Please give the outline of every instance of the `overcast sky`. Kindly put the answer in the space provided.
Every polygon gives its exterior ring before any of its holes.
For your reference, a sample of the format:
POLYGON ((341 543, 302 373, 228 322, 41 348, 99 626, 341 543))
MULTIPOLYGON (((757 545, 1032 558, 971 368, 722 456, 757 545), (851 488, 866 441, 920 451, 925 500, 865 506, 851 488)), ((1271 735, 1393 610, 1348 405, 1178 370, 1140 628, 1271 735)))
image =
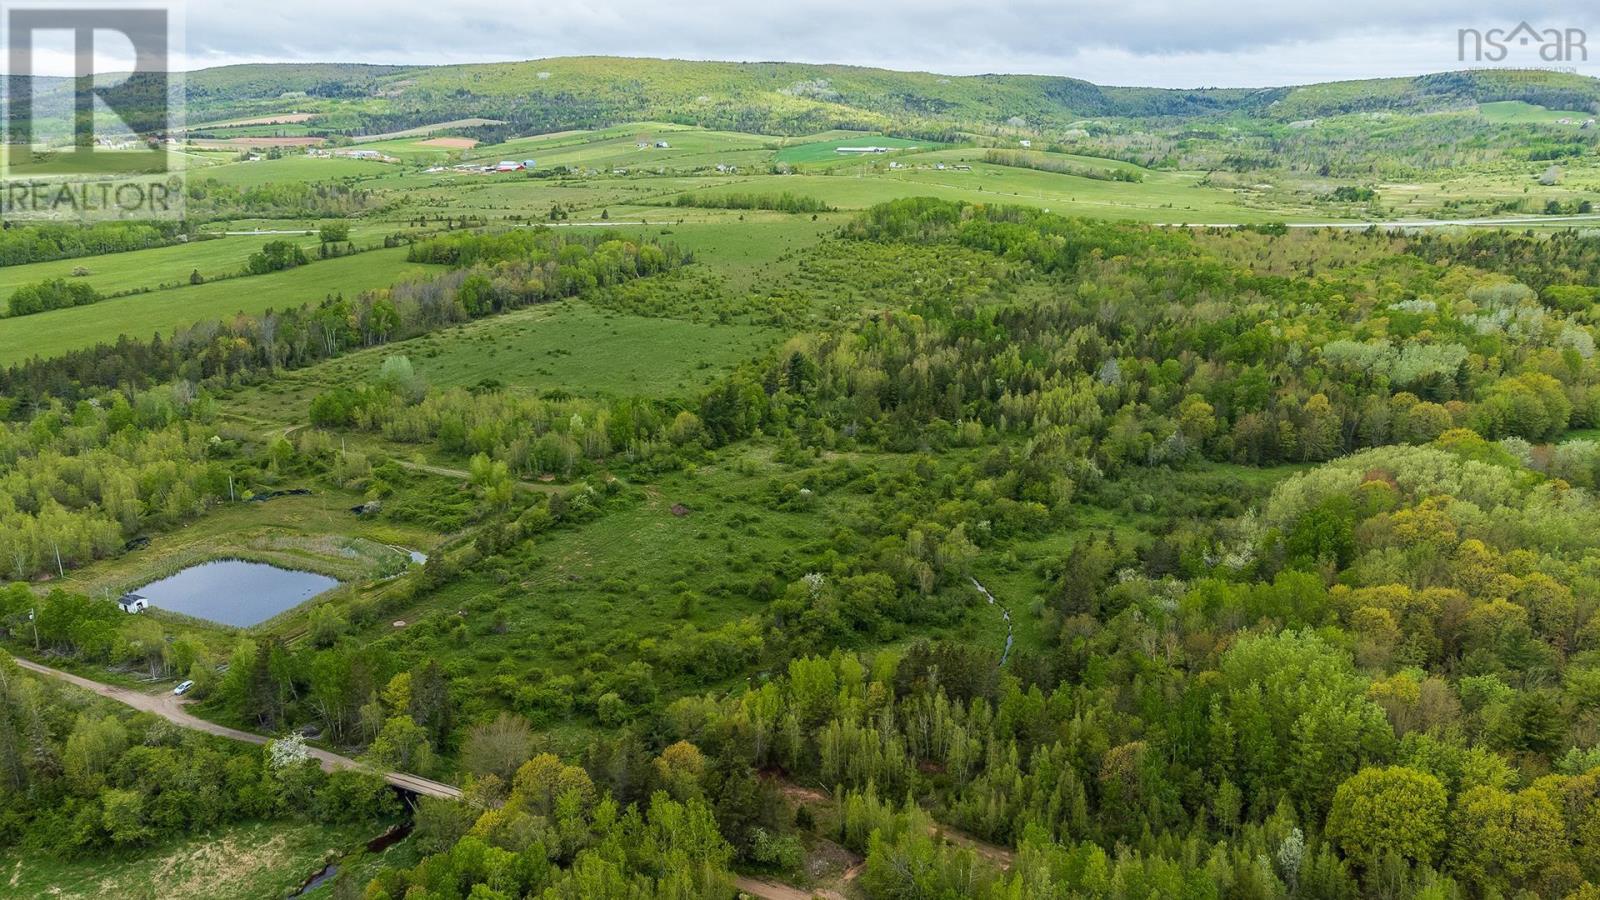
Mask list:
POLYGON ((188 67, 259 61, 320 61, 433 64, 595 54, 703 59, 835 62, 961 74, 997 72, 1068 75, 1103 83, 1173 87, 1277 85, 1359 77, 1412 74, 1465 68, 1458 51, 1459 29, 1511 28, 1524 19, 1538 29, 1582 29, 1595 36, 1592 60, 1540 61, 1536 47, 1512 46, 1502 65, 1539 65, 1600 75, 1600 4, 1567 0, 1432 0, 1350 0, 1317 4, 1276 0, 1096 0, 795 0, 788 2, 641 0, 269 0, 264 2, 188 0, 188 67))

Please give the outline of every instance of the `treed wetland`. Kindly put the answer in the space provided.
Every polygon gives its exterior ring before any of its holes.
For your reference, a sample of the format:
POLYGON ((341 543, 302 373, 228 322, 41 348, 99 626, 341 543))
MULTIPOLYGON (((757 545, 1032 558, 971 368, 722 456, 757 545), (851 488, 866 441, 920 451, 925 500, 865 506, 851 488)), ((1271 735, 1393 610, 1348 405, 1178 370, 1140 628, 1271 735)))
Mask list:
POLYGON ((1600 897, 1600 241, 1600 83, 1576 75, 1467 73, 1258 91, 1103 88, 1069 79, 957 78, 856 68, 588 58, 452 67, 238 66, 192 72, 183 221, 15 225, 0 232, 0 896, 505 900, 513 898, 1429 898, 1600 897))

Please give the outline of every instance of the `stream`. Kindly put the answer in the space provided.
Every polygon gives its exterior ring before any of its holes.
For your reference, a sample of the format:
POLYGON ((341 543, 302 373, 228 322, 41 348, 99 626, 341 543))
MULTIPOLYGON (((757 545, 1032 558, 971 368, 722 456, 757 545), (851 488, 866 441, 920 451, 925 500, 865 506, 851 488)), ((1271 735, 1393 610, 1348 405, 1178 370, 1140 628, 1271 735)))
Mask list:
POLYGON ((986 598, 988 603, 999 608, 1007 628, 1007 633, 1000 665, 1003 666, 1007 660, 1014 641, 1014 634, 1010 611, 1007 607, 998 603, 990 591, 974 577, 969 576, 974 587, 986 598))
MULTIPOLYGON (((407 819, 367 842, 364 847, 366 853, 380 853, 402 840, 410 834, 414 826, 413 820, 407 819)), ((308 879, 291 897, 302 897, 324 884, 338 873, 340 863, 353 853, 325 865, 308 879)))

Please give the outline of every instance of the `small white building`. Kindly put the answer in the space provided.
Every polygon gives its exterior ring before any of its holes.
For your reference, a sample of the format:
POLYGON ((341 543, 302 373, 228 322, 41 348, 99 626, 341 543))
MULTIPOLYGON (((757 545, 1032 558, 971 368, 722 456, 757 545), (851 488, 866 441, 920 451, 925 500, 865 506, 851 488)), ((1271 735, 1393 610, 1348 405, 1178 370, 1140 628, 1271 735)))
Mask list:
POLYGON ((1021 139, 1019 142, 1020 146, 1024 148, 1031 148, 1032 144, 1031 139, 1021 139))
POLYGON ((669 142, 662 140, 656 141, 654 146, 659 149, 669 149, 670 147, 669 142))
POLYGON ((121 597, 117 602, 122 611, 129 614, 143 613, 150 605, 148 599, 136 593, 128 592, 121 597))

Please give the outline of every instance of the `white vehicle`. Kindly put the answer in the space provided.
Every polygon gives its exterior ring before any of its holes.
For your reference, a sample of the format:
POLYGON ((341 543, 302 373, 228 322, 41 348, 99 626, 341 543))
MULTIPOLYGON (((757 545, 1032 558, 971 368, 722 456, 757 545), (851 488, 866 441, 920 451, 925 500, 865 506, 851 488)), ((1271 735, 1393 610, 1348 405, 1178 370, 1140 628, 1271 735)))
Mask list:
POLYGON ((173 694, 179 696, 186 694, 194 686, 194 682, 191 680, 185 680, 176 686, 173 690, 173 694))

